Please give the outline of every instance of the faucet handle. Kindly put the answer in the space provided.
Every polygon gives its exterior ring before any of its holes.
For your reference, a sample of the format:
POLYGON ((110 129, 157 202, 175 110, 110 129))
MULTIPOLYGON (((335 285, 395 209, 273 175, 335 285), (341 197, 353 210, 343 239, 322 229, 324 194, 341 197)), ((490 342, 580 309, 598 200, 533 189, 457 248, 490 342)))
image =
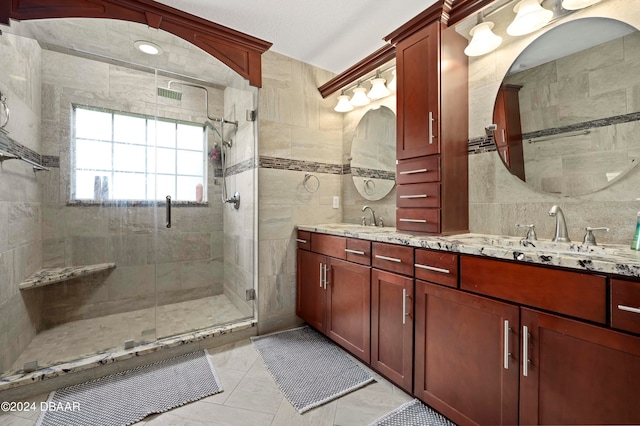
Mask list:
POLYGON ((380 217, 379 220, 378 226, 380 227, 384 227, 384 221, 383 217, 380 217))
POLYGON ((361 222, 362 226, 366 226, 366 220, 365 216, 362 216, 361 218, 361 222))
POLYGON ((535 225, 533 224, 516 224, 516 227, 520 228, 525 227, 527 228, 526 240, 529 241, 535 241, 537 240, 537 236, 535 230, 535 225))
POLYGON ((599 230, 609 231, 609 228, 605 227, 586 227, 585 230, 586 232, 583 241, 583 245, 597 245, 595 237, 592 232, 592 231, 599 230))

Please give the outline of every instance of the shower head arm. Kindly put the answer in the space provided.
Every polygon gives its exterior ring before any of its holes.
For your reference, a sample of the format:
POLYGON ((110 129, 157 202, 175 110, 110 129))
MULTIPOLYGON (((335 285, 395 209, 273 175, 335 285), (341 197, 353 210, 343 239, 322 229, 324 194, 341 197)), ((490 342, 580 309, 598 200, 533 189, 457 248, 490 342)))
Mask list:
POLYGON ((199 85, 180 81, 172 80, 168 81, 168 88, 171 88, 172 84, 179 85, 187 86, 200 89, 204 91, 205 95, 205 103, 207 110, 206 115, 209 120, 217 122, 220 122, 224 124, 232 124, 238 126, 238 121, 229 121, 223 118, 219 118, 211 117, 209 114, 208 89, 204 86, 199 85))

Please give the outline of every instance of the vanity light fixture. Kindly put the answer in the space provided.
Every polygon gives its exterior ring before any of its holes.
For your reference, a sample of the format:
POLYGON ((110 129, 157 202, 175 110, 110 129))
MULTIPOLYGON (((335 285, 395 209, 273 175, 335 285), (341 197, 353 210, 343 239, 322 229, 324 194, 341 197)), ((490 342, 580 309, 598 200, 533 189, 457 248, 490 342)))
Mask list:
POLYGON ((495 50, 502 42, 502 38, 491 31, 494 26, 493 22, 485 21, 478 24, 471 29, 469 34, 473 37, 468 46, 464 49, 464 53, 468 56, 480 56, 495 50))
POLYGON ((163 52, 162 48, 158 45, 154 43, 147 41, 143 40, 139 40, 134 42, 134 46, 142 52, 149 55, 158 55, 163 52))
POLYGON ((349 96, 345 94, 343 89, 341 93, 341 94, 338 98, 338 102, 334 109, 337 112, 346 112, 350 111, 354 109, 353 105, 349 102, 349 96))
POLYGON ((531 33, 541 28, 551 20, 553 16, 553 11, 543 8, 540 4, 542 0, 520 0, 514 8, 514 12, 516 12, 516 16, 511 24, 507 28, 507 33, 512 36, 519 36, 531 33))
POLYGON ((390 95, 391 91, 385 86, 386 80, 380 76, 382 75, 379 70, 376 73, 376 77, 371 80, 372 86, 370 90, 367 95, 371 100, 375 100, 380 99, 389 95, 390 95))
POLYGON ((562 8, 566 9, 567 10, 578 10, 592 5, 600 2, 602 0, 562 0, 562 8))
POLYGON ((396 78, 396 69, 393 69, 392 73, 393 77, 391 81, 387 86, 387 87, 390 91, 395 92, 396 90, 397 85, 396 78))
POLYGON ((365 93, 367 89, 361 85, 360 81, 357 86, 353 89, 353 95, 350 101, 351 105, 356 106, 363 106, 369 104, 370 100, 365 93))

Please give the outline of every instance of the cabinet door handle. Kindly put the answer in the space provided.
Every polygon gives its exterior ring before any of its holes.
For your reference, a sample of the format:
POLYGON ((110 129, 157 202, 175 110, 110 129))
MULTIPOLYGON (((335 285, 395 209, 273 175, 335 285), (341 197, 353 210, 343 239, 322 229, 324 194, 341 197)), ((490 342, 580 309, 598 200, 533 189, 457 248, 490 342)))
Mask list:
POLYGON ((376 258, 389 261, 400 263, 402 262, 402 260, 398 258, 394 258, 380 255, 375 255, 376 258))
POLYGON ((399 221, 402 222, 420 223, 427 223, 427 220, 425 219, 416 219, 400 218, 399 221))
POLYGON ((319 265, 320 269, 319 270, 320 273, 319 278, 320 288, 324 287, 323 286, 323 265, 321 262, 319 265))
POLYGON ((426 265, 418 264, 417 263, 413 265, 417 268, 424 269, 432 271, 439 272, 447 274, 450 274, 450 270, 442 268, 435 267, 426 265))
POLYGON ((510 355, 509 348, 509 335, 510 331, 509 322, 508 320, 504 320, 504 369, 509 369, 509 359, 510 355))
POLYGON ((172 224, 171 223, 171 197, 172 196, 168 195, 166 197, 166 228, 171 228, 172 224))
POLYGON ((434 122, 433 116, 433 112, 429 112, 428 120, 429 124, 429 144, 432 144, 433 142, 434 137, 433 130, 433 120, 434 122))
POLYGON ((406 323, 407 312, 406 309, 406 303, 407 293, 406 289, 403 289, 403 293, 402 312, 403 312, 402 321, 403 325, 407 324, 406 323))
POLYGON ((529 363, 528 354, 528 338, 529 340, 528 327, 525 325, 523 325, 523 337, 522 335, 523 349, 522 353, 523 361, 522 372, 524 377, 528 377, 528 361, 529 363))
POLYGON ((506 148, 503 152, 504 162, 508 164, 507 153, 506 148))
POLYGON ((428 197, 427 194, 416 194, 414 195, 402 195, 398 198, 403 199, 413 199, 422 198, 426 198, 428 197))
POLYGON ((306 240, 302 239, 300 239, 296 238, 296 241, 300 243, 306 244, 307 242, 306 240))
POLYGON ((628 306, 622 305, 617 305, 618 309, 621 310, 630 312, 640 314, 640 308, 636 308, 628 306))
POLYGON ((502 140, 503 144, 506 143, 505 133, 505 129, 503 127, 501 134, 502 132, 502 140))
POLYGON ((402 171, 398 174, 402 175, 406 175, 420 173, 424 173, 428 171, 428 169, 424 168, 423 169, 419 169, 404 171, 402 171))
POLYGON ((360 251, 351 249, 345 249, 346 254, 347 253, 350 253, 360 255, 365 255, 365 253, 364 251, 360 251))
POLYGON ((324 266, 324 289, 326 290, 328 284, 329 284, 327 276, 329 267, 328 266, 326 263, 324 266))

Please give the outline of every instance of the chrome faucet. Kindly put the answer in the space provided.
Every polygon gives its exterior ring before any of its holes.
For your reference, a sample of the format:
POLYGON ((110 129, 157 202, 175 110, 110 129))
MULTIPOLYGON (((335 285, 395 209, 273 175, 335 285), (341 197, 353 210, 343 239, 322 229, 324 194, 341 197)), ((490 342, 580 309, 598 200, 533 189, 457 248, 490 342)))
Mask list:
POLYGON ((549 215, 556 218, 556 228, 554 236, 552 240, 554 242, 571 242, 568 235, 565 219, 564 215, 560 207, 553 205, 549 211, 549 215))
MULTIPOLYGON (((372 218, 371 226, 376 226, 377 224, 374 210, 370 207, 370 206, 366 205, 362 208, 363 213, 366 209, 369 209, 371 214, 372 218)), ((363 219, 363 224, 367 224, 366 223, 363 219)))

